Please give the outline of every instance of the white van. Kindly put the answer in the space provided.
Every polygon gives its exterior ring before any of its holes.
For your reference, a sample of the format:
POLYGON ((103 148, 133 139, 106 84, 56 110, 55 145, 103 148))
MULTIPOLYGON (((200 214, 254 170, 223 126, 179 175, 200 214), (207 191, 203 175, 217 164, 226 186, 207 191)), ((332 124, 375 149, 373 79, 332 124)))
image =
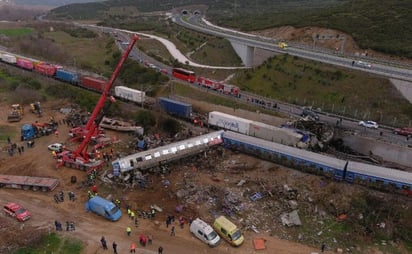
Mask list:
POLYGON ((211 226, 202 220, 198 218, 191 223, 190 228, 190 232, 193 234, 202 241, 209 245, 211 247, 213 247, 219 244, 220 240, 220 239, 219 235, 215 232, 211 226))

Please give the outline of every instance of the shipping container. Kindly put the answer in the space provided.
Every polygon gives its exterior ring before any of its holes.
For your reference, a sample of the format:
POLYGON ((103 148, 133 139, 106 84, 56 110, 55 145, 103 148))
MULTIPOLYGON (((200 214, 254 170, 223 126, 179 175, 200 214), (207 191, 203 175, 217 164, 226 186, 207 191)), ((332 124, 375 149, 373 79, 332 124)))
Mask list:
POLYGON ((160 107, 169 114, 183 118, 188 119, 192 118, 192 106, 193 105, 182 102, 162 97, 159 97, 158 99, 160 107))
POLYGON ((78 84, 79 80, 78 81, 78 76, 76 73, 61 69, 57 69, 55 76, 56 79, 61 80, 65 82, 68 82, 72 84, 78 84))
POLYGON ((17 60, 17 59, 14 55, 6 54, 2 54, 2 61, 3 61, 10 64, 16 64, 17 60))
POLYGON ((109 81, 96 78, 86 76, 82 76, 84 77, 81 77, 81 86, 87 88, 87 89, 99 92, 103 92, 104 89, 106 84, 109 81))
POLYGON ((301 134, 297 133, 290 129, 281 128, 274 126, 269 125, 264 123, 253 121, 250 125, 249 134, 247 135, 259 138, 278 143, 286 145, 295 146, 300 142, 302 138, 301 134))
POLYGON ((54 65, 46 63, 42 63, 35 65, 35 68, 34 66, 35 71, 43 75, 50 76, 54 76, 57 70, 57 67, 54 65))
POLYGON ((126 101, 131 101, 137 103, 144 103, 145 99, 145 92, 144 92, 127 87, 123 86, 116 86, 115 89, 115 96, 121 99, 128 100, 126 101))
POLYGON ((209 112, 208 123, 209 125, 222 128, 227 130, 231 130, 237 132, 247 135, 249 134, 250 125, 253 121, 246 119, 223 113, 222 112, 212 111, 213 112, 209 112))

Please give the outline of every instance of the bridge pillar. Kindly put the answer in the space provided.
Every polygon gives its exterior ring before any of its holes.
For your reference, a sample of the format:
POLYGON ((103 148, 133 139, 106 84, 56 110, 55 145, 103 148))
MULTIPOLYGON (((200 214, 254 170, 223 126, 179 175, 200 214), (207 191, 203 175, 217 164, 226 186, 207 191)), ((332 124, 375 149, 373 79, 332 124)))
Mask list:
POLYGON ((231 40, 229 40, 233 48, 237 54, 241 59, 243 63, 246 67, 251 67, 253 66, 254 58, 255 48, 251 46, 245 45, 237 41, 231 40))

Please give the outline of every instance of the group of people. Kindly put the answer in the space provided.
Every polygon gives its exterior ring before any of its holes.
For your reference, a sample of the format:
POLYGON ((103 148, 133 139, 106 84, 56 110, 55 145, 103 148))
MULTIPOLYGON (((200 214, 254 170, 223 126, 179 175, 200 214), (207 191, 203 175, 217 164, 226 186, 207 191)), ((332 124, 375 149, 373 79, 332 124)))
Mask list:
MULTIPOLYGON (((107 242, 104 236, 103 235, 100 241, 101 241, 102 248, 105 250, 107 250, 108 249, 107 244, 107 242)), ((117 244, 114 240, 112 244, 112 245, 114 253, 117 254, 117 244)))
MULTIPOLYGON (((152 242, 152 236, 150 235, 146 238, 147 237, 142 234, 139 237, 139 241, 141 245, 144 246, 146 245, 146 242, 145 242, 144 245, 142 243, 142 241, 149 241, 148 242, 150 245, 152 242)), ((107 245, 107 241, 103 235, 100 240, 103 250, 107 250, 108 249, 107 245)), ((133 241, 130 246, 130 253, 136 253, 136 245, 133 241)), ((117 244, 114 240, 112 244, 112 245, 114 253, 117 254, 117 244)), ((163 248, 164 247, 160 246, 158 248, 158 254, 163 254, 163 248)))
POLYGON ((11 146, 8 148, 8 152, 9 156, 13 156, 16 150, 17 150, 19 154, 20 156, 23 152, 24 154, 24 147, 23 145, 19 146, 15 143, 12 144, 10 137, 7 138, 8 144, 11 146))
MULTIPOLYGON (((75 223, 72 221, 66 221, 66 231, 75 231, 75 223)), ((56 219, 54 223, 56 231, 63 231, 62 224, 58 221, 56 219)))

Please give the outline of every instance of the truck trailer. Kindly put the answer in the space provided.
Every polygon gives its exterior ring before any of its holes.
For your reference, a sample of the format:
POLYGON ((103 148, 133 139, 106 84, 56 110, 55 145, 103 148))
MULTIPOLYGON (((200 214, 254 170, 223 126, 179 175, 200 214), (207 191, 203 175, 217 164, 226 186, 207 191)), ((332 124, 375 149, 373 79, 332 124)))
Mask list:
POLYGON ((0 175, 0 188, 9 188, 38 191, 37 190, 47 191, 51 191, 55 189, 59 184, 59 180, 54 178, 38 177, 25 176, 7 175, 0 175))
POLYGON ((95 196, 87 201, 85 204, 85 207, 87 211, 91 211, 96 214, 101 216, 111 221, 117 221, 121 218, 122 214, 122 213, 118 206, 117 206, 112 202, 99 196, 95 196))

